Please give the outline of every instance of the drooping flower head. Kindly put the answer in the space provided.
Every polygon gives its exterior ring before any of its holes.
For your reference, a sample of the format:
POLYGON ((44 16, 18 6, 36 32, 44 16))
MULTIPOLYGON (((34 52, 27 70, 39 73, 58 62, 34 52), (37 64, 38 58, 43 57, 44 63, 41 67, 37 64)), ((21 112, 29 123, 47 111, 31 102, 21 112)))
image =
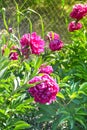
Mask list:
POLYGON ((33 83, 37 85, 32 86, 34 87, 29 88, 28 92, 33 96, 35 101, 40 103, 43 104, 49 104, 56 100, 56 95, 59 91, 59 87, 57 83, 56 83, 54 79, 52 79, 49 75, 45 74, 42 76, 37 76, 30 80, 29 83, 29 84, 33 84, 33 83))
POLYGON ((61 49, 63 46, 63 42, 59 39, 53 39, 55 40, 51 40, 49 46, 49 48, 53 51, 57 51, 61 50, 61 49))
POLYGON ((76 23, 77 22, 73 21, 69 23, 68 28, 69 31, 72 32, 76 30, 78 30, 82 28, 82 24, 80 22, 76 23))
POLYGON ((63 43, 60 39, 60 38, 59 34, 53 32, 49 32, 47 35, 47 36, 49 40, 49 47, 51 51, 57 51, 61 50, 62 46, 63 48, 63 43))
POLYGON ((43 64, 42 64, 39 69, 39 73, 43 73, 50 74, 54 71, 53 70, 52 66, 47 65, 43 64))
POLYGON ((86 5, 82 4, 76 4, 73 8, 72 12, 70 13, 70 17, 75 19, 78 20, 82 19, 86 14, 87 16, 87 5, 85 4, 86 5))

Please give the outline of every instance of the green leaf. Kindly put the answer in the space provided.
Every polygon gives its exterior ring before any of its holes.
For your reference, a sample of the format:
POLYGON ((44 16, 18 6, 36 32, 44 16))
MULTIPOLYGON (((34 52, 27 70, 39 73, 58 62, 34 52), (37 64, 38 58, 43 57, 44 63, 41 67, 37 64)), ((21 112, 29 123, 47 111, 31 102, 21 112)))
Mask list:
POLYGON ((51 117, 50 117, 46 115, 41 117, 38 119, 38 122, 42 122, 51 121, 51 117))
POLYGON ((86 129, 86 126, 83 118, 81 117, 75 117, 75 120, 78 122, 86 129), (82 118, 82 119, 81 120, 81 118, 82 118))
POLYGON ((80 86, 79 90, 87 91, 87 82, 84 83, 80 86))
POLYGON ((65 99, 64 95, 60 92, 58 92, 57 95, 57 97, 64 99, 65 99))
POLYGON ((31 127, 29 126, 31 125, 23 121, 19 121, 14 124, 16 125, 14 129, 15 130, 21 130, 27 128, 31 127))
POLYGON ((27 71, 31 71, 31 67, 30 67, 29 63, 24 62, 24 64, 26 68, 27 71))
POLYGON ((6 67, 0 71, 0 78, 3 78, 4 75, 7 70, 7 67, 6 67))
POLYGON ((70 99, 73 99, 78 97, 78 93, 76 92, 72 93, 70 96, 69 94, 70 99))

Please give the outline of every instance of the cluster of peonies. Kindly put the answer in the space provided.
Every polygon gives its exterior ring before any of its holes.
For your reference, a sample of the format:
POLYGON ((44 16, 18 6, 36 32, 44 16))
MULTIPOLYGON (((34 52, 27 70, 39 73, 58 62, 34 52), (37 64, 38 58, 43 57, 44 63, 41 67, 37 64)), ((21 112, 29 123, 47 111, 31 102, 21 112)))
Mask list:
POLYGON ((59 86, 58 85, 53 78, 52 78, 47 74, 45 74, 41 76, 37 76, 30 80, 29 83, 30 84, 34 84, 34 86, 28 89, 28 91, 34 98, 35 102, 38 102, 42 104, 49 104, 56 100, 56 96, 59 91, 59 86))
POLYGON ((63 43, 60 39, 60 36, 57 34, 53 32, 49 32, 47 35, 47 37, 49 41, 49 46, 50 50, 54 51, 58 51, 61 50, 62 46, 63 48, 63 43))
MULTIPOLYGON (((37 34, 36 32, 32 32, 30 35, 30 33, 26 34, 23 35, 20 40, 20 48, 19 48, 15 46, 11 47, 10 50, 11 51, 9 55, 11 61, 12 60, 17 60, 19 56, 17 50, 19 50, 20 56, 21 54, 24 58, 25 59, 29 58, 29 55, 32 54, 39 55, 43 52, 44 52, 45 45, 45 41, 38 35, 37 34)), ((63 43, 60 39, 60 37, 57 33, 51 32, 50 31, 47 35, 47 40, 49 40, 49 49, 52 51, 57 51, 61 50, 62 46, 63 48, 63 43)), ((7 46, 8 45, 4 45, 2 48, 2 55, 3 55, 5 50, 7 46)))
POLYGON ((87 4, 76 4, 73 8, 72 12, 70 13, 70 17, 76 20, 71 22, 70 21, 68 28, 70 32, 81 29, 82 28, 82 24, 79 22, 77 22, 83 18, 83 17, 87 15, 87 4))

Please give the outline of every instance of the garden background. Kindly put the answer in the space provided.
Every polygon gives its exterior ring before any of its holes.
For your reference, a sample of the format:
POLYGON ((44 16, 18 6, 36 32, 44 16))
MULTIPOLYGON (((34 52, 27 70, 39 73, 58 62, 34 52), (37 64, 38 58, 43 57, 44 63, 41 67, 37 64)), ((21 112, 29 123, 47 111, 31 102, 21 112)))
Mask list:
POLYGON ((23 130, 21 129, 28 130, 87 130, 87 16, 81 20, 83 25, 82 29, 73 32, 69 32, 68 25, 72 20, 70 13, 72 9, 75 4, 87 4, 85 0, 31 0, 0 0, 0 48, 1 46, 0 53, 0 130, 23 130), (32 55, 31 53, 29 58, 27 59, 20 54, 19 50, 14 49, 13 53, 16 51, 20 55, 18 60, 13 60, 9 59, 10 48, 15 45, 20 46, 20 40, 23 35, 27 33, 35 32, 39 35, 46 41, 46 45, 50 44, 49 43, 46 38, 48 32, 52 31, 59 34, 64 44, 63 48, 58 51, 53 52, 46 48, 44 53, 40 55, 32 55), (54 71, 50 76, 55 79, 61 90, 58 92, 56 101, 50 104, 42 104, 35 102, 33 97, 29 94, 28 89, 34 85, 28 83, 31 79, 38 75, 38 70, 42 64, 51 65, 54 71), (2 56, 2 49, 5 44, 8 47, 4 49, 4 53, 2 56))

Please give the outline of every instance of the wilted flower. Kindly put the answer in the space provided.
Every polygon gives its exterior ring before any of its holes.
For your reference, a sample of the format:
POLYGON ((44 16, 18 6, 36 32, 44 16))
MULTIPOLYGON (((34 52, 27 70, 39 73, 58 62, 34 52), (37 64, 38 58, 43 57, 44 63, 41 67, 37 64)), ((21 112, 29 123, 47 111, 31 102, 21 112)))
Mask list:
POLYGON ((49 74, 53 72, 53 70, 52 66, 47 65, 47 66, 44 64, 42 64, 39 69, 39 73, 44 73, 49 74))
POLYGON ((69 23, 68 28, 69 31, 72 32, 76 30, 78 30, 82 28, 82 24, 80 22, 76 23, 77 22, 73 21, 69 23))
POLYGON ((61 50, 61 49, 63 46, 63 42, 59 39, 53 39, 55 40, 51 40, 49 44, 49 48, 53 51, 57 51, 61 50))
POLYGON ((29 84, 33 84, 33 83, 37 85, 32 86, 34 87, 29 88, 28 92, 33 96, 35 101, 40 103, 43 104, 47 104, 45 103, 49 104, 56 100, 56 95, 59 91, 59 87, 55 81, 55 80, 50 77, 49 75, 45 74, 42 76, 37 76, 30 80, 29 83, 29 84))
POLYGON ((76 4, 73 8, 72 12, 70 14, 71 18, 73 18, 79 20, 83 18, 87 13, 87 5, 85 4, 86 5, 80 4, 76 4))

